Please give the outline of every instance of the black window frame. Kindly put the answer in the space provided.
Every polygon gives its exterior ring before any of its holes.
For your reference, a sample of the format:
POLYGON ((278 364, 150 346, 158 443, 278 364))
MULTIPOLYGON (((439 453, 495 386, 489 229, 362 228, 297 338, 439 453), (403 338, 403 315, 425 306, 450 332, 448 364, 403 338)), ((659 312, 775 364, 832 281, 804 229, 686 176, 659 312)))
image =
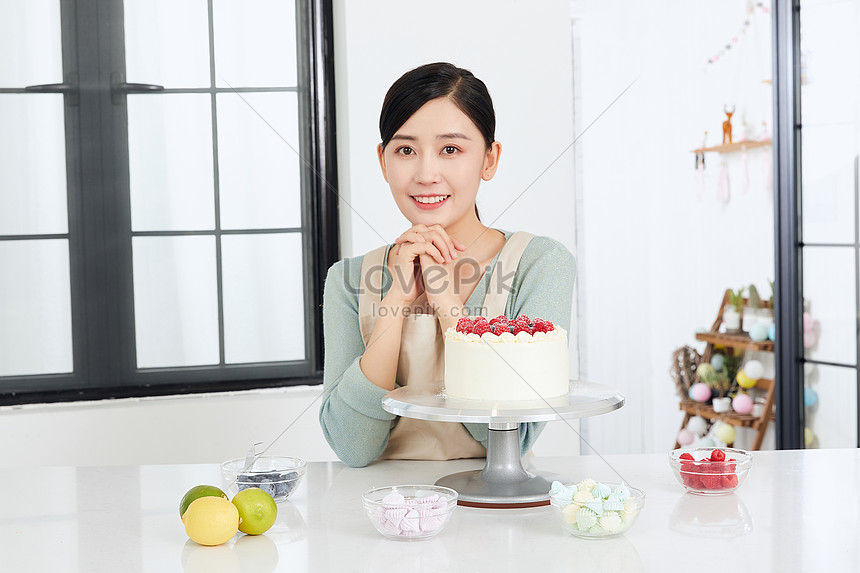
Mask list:
MULTIPOLYGON (((38 91, 64 92, 69 225, 68 234, 3 236, 0 240, 69 238, 74 372, 67 374, 0 376, 0 405, 216 392, 322 383, 323 356, 322 295, 327 270, 338 258, 338 210, 334 82, 333 16, 331 0, 296 0, 297 86, 302 153, 301 163, 302 227, 291 231, 302 233, 304 266, 306 360, 294 362, 207 366, 138 370, 135 363, 131 259, 131 234, 129 203, 127 109, 116 84, 126 81, 122 0, 60 0, 63 55, 63 86, 47 86, 38 91), (81 124, 101 126, 98 139, 83 134, 81 124)), ((35 90, 22 87, 0 89, 0 93, 27 93, 35 90)), ((212 0, 208 1, 211 58, 212 50, 212 0)), ((213 86, 206 93, 231 91, 213 86)))

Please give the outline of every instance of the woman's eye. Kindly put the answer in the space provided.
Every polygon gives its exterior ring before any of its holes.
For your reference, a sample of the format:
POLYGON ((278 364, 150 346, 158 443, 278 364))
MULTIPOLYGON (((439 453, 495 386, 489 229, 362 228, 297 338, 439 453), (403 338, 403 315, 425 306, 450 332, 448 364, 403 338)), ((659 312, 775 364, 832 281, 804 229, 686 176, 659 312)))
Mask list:
POLYGON ((458 151, 456 147, 452 146, 445 146, 442 153, 450 155, 455 153, 458 151))
POLYGON ((405 146, 398 148, 397 152, 403 155, 414 155, 414 151, 411 147, 405 146))

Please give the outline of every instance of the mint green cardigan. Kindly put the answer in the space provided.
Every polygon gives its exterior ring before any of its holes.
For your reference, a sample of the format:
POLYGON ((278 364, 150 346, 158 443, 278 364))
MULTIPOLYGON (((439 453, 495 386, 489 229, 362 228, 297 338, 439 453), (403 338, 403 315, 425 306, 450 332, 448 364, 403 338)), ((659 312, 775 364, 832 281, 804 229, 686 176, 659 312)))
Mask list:
MULTIPOLYGON (((340 260, 329 269, 324 288, 323 319, 325 348, 324 365, 324 386, 319 418, 323 432, 329 444, 343 462, 352 467, 363 467, 378 458, 385 449, 396 417, 382 408, 381 401, 387 391, 373 384, 362 372, 359 361, 365 350, 358 322, 358 293, 363 256, 340 260)), ((576 265, 574 257, 564 245, 547 237, 535 236, 525 249, 515 274, 505 309, 506 316, 513 317, 523 314, 550 320, 570 332, 570 318, 576 265)), ((464 306, 473 314, 481 307, 497 260, 497 255, 464 306)), ((542 430, 545 422, 520 423, 520 445, 522 454, 528 451, 542 430)), ((488 424, 464 423, 465 427, 474 438, 487 447, 488 424)), ((386 269, 384 273, 382 296, 389 290, 392 280, 386 269)), ((513 233, 504 231, 507 240, 513 233)))

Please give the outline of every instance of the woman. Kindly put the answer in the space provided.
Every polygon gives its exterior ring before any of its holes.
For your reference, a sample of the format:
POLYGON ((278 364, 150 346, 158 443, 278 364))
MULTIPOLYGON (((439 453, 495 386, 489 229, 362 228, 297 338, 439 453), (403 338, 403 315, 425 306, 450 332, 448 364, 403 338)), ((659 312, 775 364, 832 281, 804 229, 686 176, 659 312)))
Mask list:
MULTIPOLYGON (((381 142, 377 150, 382 173, 400 210, 412 225, 395 242, 358 257, 333 264, 326 279, 323 308, 325 345, 324 388, 320 420, 326 439, 343 462, 357 468, 377 459, 453 459, 485 456, 487 424, 434 422, 398 417, 383 410, 380 400, 397 386, 437 384, 443 378, 443 332, 463 316, 473 314, 541 317, 569 329, 575 266, 572 254, 557 241, 524 233, 512 233, 486 227, 479 218, 475 200, 480 183, 492 179, 498 166, 502 145, 494 139, 495 116, 488 88, 468 71, 446 63, 434 63, 407 72, 391 86, 383 103, 380 121, 381 142)), ((527 452, 543 428, 543 423, 520 424, 521 453, 527 452)))

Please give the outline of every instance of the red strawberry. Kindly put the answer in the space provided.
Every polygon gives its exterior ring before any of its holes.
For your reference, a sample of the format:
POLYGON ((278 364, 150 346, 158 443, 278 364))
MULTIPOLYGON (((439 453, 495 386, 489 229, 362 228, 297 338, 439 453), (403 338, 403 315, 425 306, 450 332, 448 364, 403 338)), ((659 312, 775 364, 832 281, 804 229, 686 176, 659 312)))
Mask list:
POLYGON ((527 323, 528 323, 532 320, 526 314, 522 314, 518 316, 517 316, 515 320, 520 321, 518 320, 522 320, 526 322, 527 323))
POLYGON ((679 457, 679 459, 681 459, 693 461, 694 457, 688 452, 683 452, 679 457))
POLYGON ((456 331, 467 334, 471 333, 473 330, 473 321, 467 317, 463 317, 458 320, 456 328, 456 331))
POLYGON ((472 333, 482 337, 483 334, 491 331, 489 324, 485 321, 477 321, 473 328, 472 333))
POLYGON ((726 457, 725 456, 725 452, 720 449, 714 449, 710 455, 710 460, 716 462, 720 462, 725 461, 726 457))
POLYGON ((508 323, 508 319, 507 317, 503 315, 499 315, 499 316, 493 318, 489 320, 489 325, 493 325, 500 322, 508 323))
POLYGON ((733 473, 732 474, 728 474, 721 476, 721 482, 723 488, 734 488, 738 486, 738 476, 733 473))
POLYGON ((510 328, 507 322, 498 322, 491 325, 491 330, 494 334, 499 335, 506 333, 510 333, 510 328))
POLYGON ((722 489, 722 476, 709 474, 702 476, 702 484, 705 488, 710 489, 722 489))
POLYGON ((534 324, 533 329, 535 333, 540 332, 546 333, 550 331, 550 327, 551 325, 540 319, 536 319, 534 324))
POLYGON ((533 334, 528 324, 524 324, 520 322, 515 322, 512 326, 513 329, 512 332, 515 335, 520 332, 524 332, 527 334, 533 334))

